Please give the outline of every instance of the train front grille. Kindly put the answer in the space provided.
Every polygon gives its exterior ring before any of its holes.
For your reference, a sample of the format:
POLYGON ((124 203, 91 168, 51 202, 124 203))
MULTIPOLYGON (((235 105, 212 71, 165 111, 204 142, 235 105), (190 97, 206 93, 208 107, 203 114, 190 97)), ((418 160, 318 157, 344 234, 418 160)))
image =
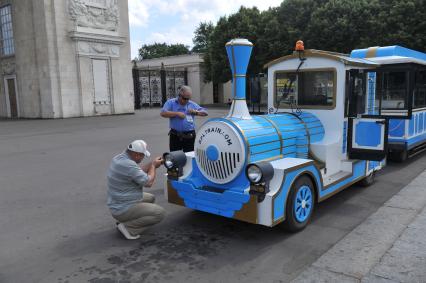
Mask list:
POLYGON ((197 160, 199 165, 202 172, 212 178, 219 181, 228 180, 234 176, 239 173, 242 161, 241 158, 240 153, 230 152, 220 152, 219 156, 217 160, 213 161, 208 158, 205 150, 201 149, 197 149, 197 160))

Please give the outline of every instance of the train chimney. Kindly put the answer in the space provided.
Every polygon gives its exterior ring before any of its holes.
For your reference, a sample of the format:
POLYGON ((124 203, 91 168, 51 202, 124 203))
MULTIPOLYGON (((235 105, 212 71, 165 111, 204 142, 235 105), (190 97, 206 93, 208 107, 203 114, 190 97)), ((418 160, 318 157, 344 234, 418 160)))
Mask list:
POLYGON ((230 111, 226 117, 232 117, 244 119, 251 119, 248 109, 246 101, 246 74, 249 61, 253 45, 251 42, 246 39, 231 39, 226 45, 227 54, 229 59, 230 64, 233 77, 232 84, 232 93, 233 99, 230 111))

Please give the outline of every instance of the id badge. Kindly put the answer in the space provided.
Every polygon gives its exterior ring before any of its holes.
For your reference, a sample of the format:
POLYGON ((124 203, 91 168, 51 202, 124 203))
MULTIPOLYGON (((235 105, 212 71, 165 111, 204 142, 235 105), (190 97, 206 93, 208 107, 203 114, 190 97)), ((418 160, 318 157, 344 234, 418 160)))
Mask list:
POLYGON ((187 122, 192 123, 194 122, 192 115, 186 115, 186 118, 187 122))

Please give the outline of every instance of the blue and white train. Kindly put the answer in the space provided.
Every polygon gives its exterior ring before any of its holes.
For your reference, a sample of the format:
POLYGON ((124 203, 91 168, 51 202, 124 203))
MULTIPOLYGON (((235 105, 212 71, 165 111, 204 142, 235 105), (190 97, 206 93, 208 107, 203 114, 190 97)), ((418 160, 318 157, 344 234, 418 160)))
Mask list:
MULTIPOLYGON (((411 109, 412 101, 405 98, 401 100, 401 94, 392 90, 394 86, 402 87, 404 78, 407 94, 412 90, 413 73, 417 71, 416 67, 406 73, 393 75, 393 63, 407 60, 406 49, 394 46, 390 54, 379 48, 372 50, 354 50, 350 56, 338 53, 315 50, 305 50, 300 41, 294 54, 277 59, 268 64, 268 96, 269 114, 253 116, 249 114, 246 102, 246 72, 253 45, 247 39, 232 39, 226 46, 233 76, 233 101, 227 117, 210 119, 199 128, 193 152, 185 153, 178 151, 164 154, 165 164, 168 172, 165 188, 165 195, 169 202, 190 208, 265 226, 274 226, 281 223, 290 231, 297 231, 304 228, 310 220, 316 204, 357 182, 368 185, 373 182, 374 172, 383 168, 390 140, 399 146, 390 147, 392 151, 407 150, 418 140, 412 142, 410 134, 421 136, 426 127, 426 113, 419 116, 411 109), (392 129, 388 131, 389 117, 392 129), (401 142, 393 138, 402 138, 401 142), (414 126, 410 126, 413 119, 414 126)), ((426 59, 416 58, 408 62, 423 67, 423 77, 426 59)))
POLYGON ((367 77, 368 81, 367 85, 371 108, 369 109, 376 113, 379 109, 389 120, 389 132, 388 143, 389 157, 394 160, 403 161, 410 155, 419 152, 425 148, 426 142, 426 54, 398 46, 390 46, 386 47, 374 47, 352 51, 351 57, 356 58, 363 58, 381 65, 374 72, 370 72, 367 77))

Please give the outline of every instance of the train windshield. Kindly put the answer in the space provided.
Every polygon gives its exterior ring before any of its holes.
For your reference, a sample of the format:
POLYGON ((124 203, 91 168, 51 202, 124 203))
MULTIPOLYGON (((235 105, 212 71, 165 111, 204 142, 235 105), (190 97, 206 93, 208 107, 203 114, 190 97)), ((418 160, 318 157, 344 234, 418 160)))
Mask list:
POLYGON ((409 73, 406 71, 397 71, 393 72, 377 72, 376 91, 377 95, 376 97, 378 106, 378 98, 381 97, 382 99, 381 110, 390 110, 407 109, 406 103, 406 99, 408 95, 409 88, 408 90, 409 73))
POLYGON ((365 71, 360 69, 352 69, 347 73, 345 109, 345 115, 349 117, 355 117, 358 115, 370 115, 392 118, 410 119, 413 110, 421 109, 426 107, 426 70, 423 66, 409 65, 404 65, 385 66, 374 70, 365 71))
POLYGON ((417 72, 416 73, 415 84, 414 95, 413 104, 413 108, 422 108, 426 107, 426 69, 424 69, 417 72))
POLYGON ((305 108, 331 109, 335 107, 336 87, 336 74, 335 70, 305 70, 297 73, 295 72, 277 72, 275 75, 275 91, 274 95, 276 108, 288 108, 294 106, 305 108))

